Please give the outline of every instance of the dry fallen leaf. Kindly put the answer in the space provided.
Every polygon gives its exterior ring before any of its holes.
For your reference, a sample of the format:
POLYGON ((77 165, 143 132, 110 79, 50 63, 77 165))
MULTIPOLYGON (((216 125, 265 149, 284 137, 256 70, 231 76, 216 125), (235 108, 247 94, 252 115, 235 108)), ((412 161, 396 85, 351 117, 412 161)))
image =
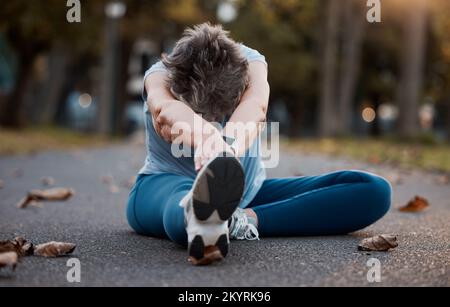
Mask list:
POLYGON ((21 209, 24 209, 30 205, 33 201, 34 200, 30 199, 28 195, 27 196, 23 198, 18 202, 16 206, 21 209))
POLYGON ((403 180, 399 173, 395 172, 391 172, 387 174, 386 173, 385 178, 393 185, 399 185, 403 183, 403 180))
POLYGON ((37 245, 34 249, 34 254, 38 256, 49 257, 54 257, 63 256, 69 254, 70 254, 75 250, 76 246, 76 245, 71 243, 57 242, 48 242, 48 243, 37 245))
POLYGON ((406 212, 413 213, 420 212, 426 209, 430 206, 428 200, 422 197, 418 196, 415 197, 415 198, 410 201, 409 201, 407 205, 399 209, 402 212, 406 212))
MULTIPOLYGON (((120 193, 120 187, 116 184, 113 176, 111 175, 105 175, 101 177, 101 179, 102 183, 108 187, 110 193, 115 194, 120 193)), ((123 186, 124 184, 122 183, 121 185, 123 186)))
POLYGON ((29 206, 33 201, 37 202, 42 201, 63 201, 67 200, 73 196, 75 192, 71 189, 65 188, 55 188, 47 190, 33 190, 28 192, 27 196, 22 199, 17 205, 17 207, 23 209, 29 206))
POLYGON ((50 186, 54 186, 55 184, 55 179, 51 177, 42 177, 40 180, 42 185, 45 186, 49 187, 50 186))
POLYGON ((131 177, 130 179, 122 181, 121 186, 127 189, 132 189, 136 182, 136 176, 131 177))
POLYGON ((101 177, 101 180, 103 184, 108 185, 112 184, 114 180, 113 176, 111 175, 105 175, 101 177))
POLYGON ((14 239, 6 241, 0 241, 0 253, 10 252, 14 252, 19 256, 25 256, 33 254, 33 244, 22 237, 18 237, 14 239))
POLYGON ((446 185, 450 184, 450 175, 442 175, 438 177, 436 181, 437 181, 438 184, 442 185, 446 185))
POLYGON ((10 266, 14 271, 16 267, 18 262, 18 254, 15 252, 6 252, 4 253, 0 253, 0 269, 5 267, 10 266))
POLYGON ((109 184, 109 189, 110 193, 115 194, 119 193, 120 192, 120 188, 116 185, 115 184, 111 184, 110 186, 109 184))
POLYGON ((32 201, 26 206, 31 207, 33 207, 41 209, 45 207, 44 206, 42 202, 36 201, 32 200, 34 201, 32 201))
POLYGON ((34 247, 33 243, 27 240, 23 237, 17 237, 13 240, 20 246, 21 250, 21 253, 19 253, 19 256, 25 256, 32 255, 34 251, 34 247))
POLYGON ((393 235, 378 235, 373 237, 362 240, 360 244, 358 246, 358 250, 363 251, 387 251, 391 249, 396 248, 398 245, 397 241, 397 237, 393 235))

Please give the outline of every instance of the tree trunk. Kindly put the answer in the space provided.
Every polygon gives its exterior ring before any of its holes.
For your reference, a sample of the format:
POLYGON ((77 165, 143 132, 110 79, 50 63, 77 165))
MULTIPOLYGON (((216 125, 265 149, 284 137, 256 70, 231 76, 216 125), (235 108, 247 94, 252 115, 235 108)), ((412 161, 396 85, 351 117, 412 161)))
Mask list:
POLYGON ((427 24, 427 7, 426 0, 411 0, 407 9, 408 11, 405 17, 405 30, 404 55, 401 71, 401 78, 399 83, 398 92, 399 119, 398 126, 399 134, 403 137, 409 138, 418 134, 419 130, 419 123, 418 112, 423 82, 423 71, 425 52, 427 24))
POLYGON ((40 116, 40 122, 46 124, 53 122, 56 118, 59 100, 61 96, 65 82, 68 77, 68 60, 67 53, 60 47, 56 47, 50 52, 49 57, 48 69, 49 71, 48 78, 44 87, 45 91, 44 99, 45 103, 42 108, 40 116))
MULTIPOLYGON (((90 87, 91 77, 88 69, 96 64, 96 62, 90 54, 86 53, 87 54, 80 54, 77 56, 71 56, 67 61, 65 73, 65 77, 62 81, 61 88, 55 98, 56 104, 54 108, 54 121, 58 124, 64 126, 68 124, 67 111, 67 99, 71 92, 77 87, 82 87, 79 89, 89 89, 90 87)), ((94 98, 96 93, 92 92, 94 98)))
POLYGON ((115 132, 121 135, 125 130, 125 119, 124 115, 126 114, 125 110, 127 106, 130 97, 128 93, 127 83, 129 79, 129 73, 128 69, 133 45, 132 41, 126 40, 122 40, 121 46, 120 61, 119 85, 118 94, 118 111, 115 117, 117 130, 115 132))
POLYGON ((336 77, 337 52, 338 36, 339 9, 342 2, 334 0, 329 0, 327 3, 325 33, 323 45, 321 86, 321 95, 318 113, 319 129, 319 135, 323 137, 332 136, 335 132, 336 124, 335 111, 336 91, 335 87, 336 77))
POLYGON ((338 107, 338 116, 339 120, 337 124, 337 132, 342 135, 347 135, 351 133, 352 124, 352 120, 354 112, 353 103, 355 96, 355 91, 360 68, 361 53, 364 29, 365 24, 364 3, 359 0, 355 1, 350 0, 343 2, 343 22, 345 23, 343 37, 343 43, 342 60, 339 86, 338 107))
POLYGON ((31 76, 34 61, 38 53, 30 52, 24 52, 19 54, 18 77, 15 84, 14 88, 10 95, 6 99, 5 105, 0 118, 0 125, 5 127, 12 128, 20 128, 24 126, 25 122, 22 109, 24 101, 24 95, 31 76))
POLYGON ((18 56, 18 65, 17 78, 15 82, 14 88, 10 94, 5 99, 4 107, 0 116, 0 125, 11 128, 20 128, 24 126, 26 122, 23 115, 24 101, 24 96, 33 71, 33 65, 38 54, 49 47, 49 42, 44 40, 37 39, 32 43, 22 35, 19 29, 12 28, 4 32, 7 40, 18 56))
POLYGON ((303 111, 301 107, 297 105, 295 106, 288 107, 288 111, 290 116, 289 125, 289 129, 288 133, 289 137, 294 138, 299 137, 302 125, 301 119, 303 111))
POLYGON ((118 61, 120 49, 119 32, 119 28, 118 21, 108 17, 105 21, 105 53, 103 63, 102 89, 98 107, 98 118, 97 122, 98 126, 97 128, 100 133, 105 134, 112 134, 115 132, 116 118, 118 102, 118 95, 119 69, 118 61))

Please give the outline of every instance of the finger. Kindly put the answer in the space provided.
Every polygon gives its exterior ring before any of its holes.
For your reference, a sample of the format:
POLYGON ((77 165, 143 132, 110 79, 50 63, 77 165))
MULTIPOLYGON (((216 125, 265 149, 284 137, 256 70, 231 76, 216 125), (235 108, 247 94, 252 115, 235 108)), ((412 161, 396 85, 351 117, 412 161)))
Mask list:
POLYGON ((196 159, 195 162, 195 170, 198 171, 201 169, 202 165, 201 159, 196 159))

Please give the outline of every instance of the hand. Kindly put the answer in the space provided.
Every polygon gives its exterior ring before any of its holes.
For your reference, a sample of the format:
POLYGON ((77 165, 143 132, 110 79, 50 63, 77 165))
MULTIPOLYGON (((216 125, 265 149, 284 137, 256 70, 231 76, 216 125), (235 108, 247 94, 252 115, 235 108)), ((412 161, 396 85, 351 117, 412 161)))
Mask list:
POLYGON ((211 136, 203 142, 198 145, 195 151, 194 157, 195 167, 196 171, 198 171, 210 160, 216 157, 225 152, 229 156, 235 156, 234 150, 224 141, 220 133, 218 133, 211 136))

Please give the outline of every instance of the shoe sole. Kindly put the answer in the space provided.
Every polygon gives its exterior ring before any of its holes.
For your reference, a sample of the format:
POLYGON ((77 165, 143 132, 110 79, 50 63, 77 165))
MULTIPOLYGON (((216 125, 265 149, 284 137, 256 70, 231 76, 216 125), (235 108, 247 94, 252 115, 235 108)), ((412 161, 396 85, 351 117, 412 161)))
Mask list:
POLYGON ((214 246, 205 246, 202 236, 199 235, 194 238, 189 247, 189 261, 194 265, 208 265, 212 263, 217 261, 221 261, 228 254, 229 244, 229 240, 227 234, 222 234, 218 239, 214 246))
POLYGON ((208 164, 200 171, 194 184, 192 205, 197 224, 203 225, 206 230, 202 233, 195 235, 188 248, 190 262, 196 265, 206 265, 216 261, 222 260, 227 255, 229 247, 229 241, 228 226, 223 224, 228 222, 228 221, 241 202, 245 184, 245 176, 242 167, 237 159, 228 157, 217 157, 208 164))

